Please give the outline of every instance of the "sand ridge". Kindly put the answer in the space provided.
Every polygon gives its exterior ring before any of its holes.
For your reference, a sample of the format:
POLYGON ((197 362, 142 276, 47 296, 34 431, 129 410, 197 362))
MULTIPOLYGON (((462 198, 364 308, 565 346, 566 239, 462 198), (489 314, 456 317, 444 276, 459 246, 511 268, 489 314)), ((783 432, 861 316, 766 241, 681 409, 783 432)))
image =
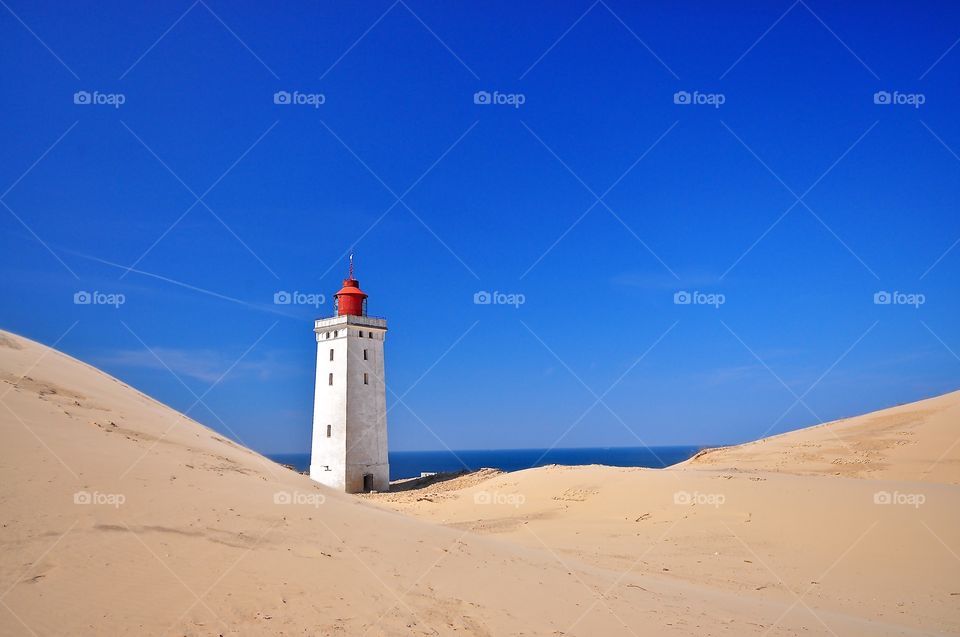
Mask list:
MULTIPOLYGON (((71 635, 616 635, 647 634, 787 635, 810 634, 883 635, 958 633, 955 553, 960 545, 954 451, 920 483, 898 477, 899 448, 948 450, 946 439, 927 445, 926 437, 942 429, 914 426, 917 445, 890 446, 865 477, 792 474, 784 463, 772 469, 715 456, 715 464, 695 463, 664 471, 550 467, 507 474, 490 473, 445 487, 436 482, 434 501, 395 494, 362 498, 335 493, 233 442, 88 365, 22 337, 0 331, 0 634, 71 635), (876 491, 924 494, 923 506, 873 504, 876 491)), ((924 464, 916 454, 904 460, 910 470, 924 464)))
POLYGON ((733 447, 705 450, 686 462, 663 470, 605 467, 547 467, 484 477, 482 481, 454 478, 439 502, 423 503, 415 490, 398 495, 369 496, 374 503, 421 518, 532 547, 547 546, 565 556, 612 570, 625 570, 638 563, 668 579, 765 597, 794 599, 797 607, 827 608, 869 617, 885 617, 923 630, 960 631, 960 589, 955 580, 960 532, 960 470, 960 391, 939 397, 821 425, 733 447), (477 500, 492 501, 500 506, 477 507, 477 500))
POLYGON ((726 467, 740 470, 781 472, 805 475, 831 475, 851 477, 960 484, 960 391, 860 416, 843 419, 731 447, 703 451, 685 464, 690 468, 709 467, 726 467))

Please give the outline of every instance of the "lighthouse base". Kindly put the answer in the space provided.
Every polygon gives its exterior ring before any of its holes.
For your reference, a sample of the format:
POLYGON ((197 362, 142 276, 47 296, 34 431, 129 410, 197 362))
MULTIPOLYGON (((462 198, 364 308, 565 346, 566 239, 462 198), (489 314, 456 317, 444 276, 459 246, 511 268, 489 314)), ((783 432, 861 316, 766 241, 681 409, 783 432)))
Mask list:
POLYGON ((341 471, 332 470, 326 465, 310 465, 310 477, 315 481, 331 488, 348 493, 362 493, 371 491, 386 492, 390 490, 389 473, 389 463, 379 464, 354 464, 348 465, 341 471))
POLYGON ((347 465, 345 490, 350 493, 375 491, 386 492, 390 490, 389 473, 389 465, 385 463, 372 465, 347 465))

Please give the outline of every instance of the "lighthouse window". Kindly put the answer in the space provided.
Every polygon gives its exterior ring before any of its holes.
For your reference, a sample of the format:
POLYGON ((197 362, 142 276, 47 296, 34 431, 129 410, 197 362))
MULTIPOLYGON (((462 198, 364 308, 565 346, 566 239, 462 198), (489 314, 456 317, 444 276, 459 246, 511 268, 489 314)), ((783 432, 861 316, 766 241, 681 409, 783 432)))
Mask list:
POLYGON ((368 373, 364 373, 363 376, 363 381, 365 385, 368 384, 368 373))
POLYGON ((369 350, 365 349, 363 351, 363 360, 368 360, 368 351, 369 350))
POLYGON ((329 360, 332 361, 334 360, 334 350, 332 347, 329 351, 329 360))
POLYGON ((326 434, 328 438, 330 438, 332 434, 332 427, 331 425, 327 425, 326 430, 326 434))
POLYGON ((328 377, 328 385, 332 386, 333 384, 333 373, 330 373, 328 377))

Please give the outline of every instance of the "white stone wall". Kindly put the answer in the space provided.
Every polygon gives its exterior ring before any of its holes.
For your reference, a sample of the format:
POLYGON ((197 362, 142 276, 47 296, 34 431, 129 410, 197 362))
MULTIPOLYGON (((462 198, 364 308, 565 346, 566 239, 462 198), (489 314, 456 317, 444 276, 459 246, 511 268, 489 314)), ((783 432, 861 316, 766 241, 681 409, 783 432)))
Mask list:
POLYGON ((363 476, 368 473, 372 475, 372 488, 381 491, 389 490, 389 478, 387 448, 386 407, 384 375, 384 343, 385 331, 362 326, 349 326, 348 349, 346 485, 349 492, 363 491, 363 476), (364 361, 364 350, 368 355, 364 361))
POLYGON ((369 487, 383 492, 389 489, 389 468, 387 450, 386 408, 383 347, 386 333, 386 320, 366 317, 345 316, 318 320, 315 329, 317 336, 317 367, 310 476, 316 481, 347 492, 364 491, 364 476, 370 474, 369 487), (331 436, 327 437, 327 425, 331 426, 331 436), (329 385, 329 376, 333 373, 333 385, 329 385), (330 361, 330 349, 335 359, 330 361))

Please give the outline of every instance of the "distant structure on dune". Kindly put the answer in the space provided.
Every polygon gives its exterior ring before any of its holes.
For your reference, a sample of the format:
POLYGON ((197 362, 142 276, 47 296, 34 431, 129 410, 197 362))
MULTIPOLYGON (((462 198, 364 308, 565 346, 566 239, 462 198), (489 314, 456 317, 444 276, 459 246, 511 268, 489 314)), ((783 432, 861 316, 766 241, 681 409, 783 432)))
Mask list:
POLYGON ((353 257, 351 253, 348 279, 343 280, 343 287, 335 294, 335 316, 315 320, 317 348, 316 377, 310 476, 315 481, 349 493, 389 490, 389 474, 384 371, 384 341, 387 329, 386 319, 367 315, 367 295, 359 287, 359 281, 354 278, 353 257))

